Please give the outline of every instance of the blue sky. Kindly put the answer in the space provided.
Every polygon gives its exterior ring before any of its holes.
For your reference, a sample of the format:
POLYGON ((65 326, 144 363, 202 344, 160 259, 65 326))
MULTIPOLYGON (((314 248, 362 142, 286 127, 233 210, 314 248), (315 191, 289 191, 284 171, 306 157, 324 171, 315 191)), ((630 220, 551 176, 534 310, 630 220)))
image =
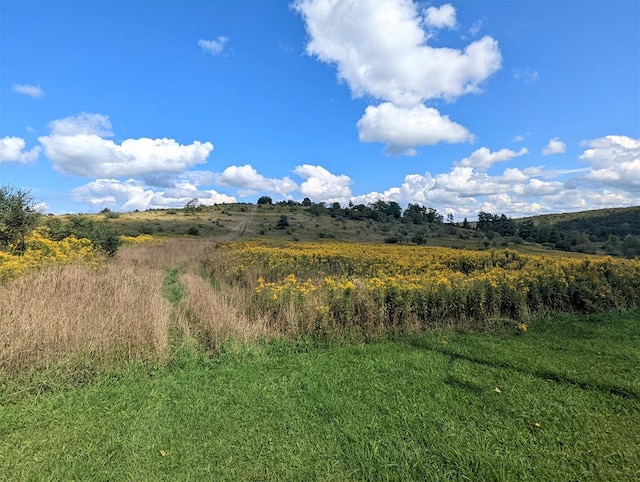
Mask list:
POLYGON ((188 1, 0 1, 0 9, 0 184, 28 188, 48 213, 181 207, 195 197, 202 203, 253 202, 262 195, 285 199, 364 204, 380 199, 424 205, 474 220, 480 210, 519 216, 640 204, 640 3, 636 1, 498 1, 422 2, 407 0, 188 1))

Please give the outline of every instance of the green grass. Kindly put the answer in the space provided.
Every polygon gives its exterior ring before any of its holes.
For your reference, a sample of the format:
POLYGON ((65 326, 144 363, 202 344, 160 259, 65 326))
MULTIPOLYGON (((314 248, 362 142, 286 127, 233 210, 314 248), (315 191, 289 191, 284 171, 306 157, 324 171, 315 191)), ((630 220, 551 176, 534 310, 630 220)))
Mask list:
POLYGON ((509 328, 494 334, 435 332, 370 345, 315 347, 313 343, 278 341, 257 347, 231 349, 214 359, 193 355, 153 368, 131 365, 96 379, 82 388, 67 387, 39 397, 5 397, 0 410, 0 480, 536 480, 637 480, 640 475, 640 353, 640 312, 581 318, 566 316, 536 321, 522 335, 509 328))
POLYGON ((163 285, 163 295, 174 307, 178 304, 186 294, 186 289, 180 279, 181 273, 179 269, 171 269, 165 277, 163 285))

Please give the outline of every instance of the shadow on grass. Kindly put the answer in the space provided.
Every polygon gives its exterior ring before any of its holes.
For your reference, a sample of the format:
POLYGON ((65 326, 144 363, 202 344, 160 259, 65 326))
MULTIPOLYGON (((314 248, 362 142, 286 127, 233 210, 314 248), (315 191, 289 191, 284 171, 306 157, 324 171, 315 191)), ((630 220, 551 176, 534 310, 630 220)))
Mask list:
MULTIPOLYGON (((494 360, 471 354, 459 353, 445 346, 440 346, 428 340, 420 339, 406 339, 404 343, 415 348, 427 350, 433 352, 439 353, 450 358, 450 363, 461 360, 492 368, 498 368, 516 371, 519 373, 562 384, 567 384, 575 386, 585 390, 594 390, 603 393, 617 396, 628 399, 640 400, 640 393, 635 390, 621 387, 613 384, 607 383, 589 382, 570 377, 566 375, 551 371, 532 367, 525 367, 506 361, 498 360, 494 360)), ((471 388, 468 383, 465 383, 465 388, 471 388)))

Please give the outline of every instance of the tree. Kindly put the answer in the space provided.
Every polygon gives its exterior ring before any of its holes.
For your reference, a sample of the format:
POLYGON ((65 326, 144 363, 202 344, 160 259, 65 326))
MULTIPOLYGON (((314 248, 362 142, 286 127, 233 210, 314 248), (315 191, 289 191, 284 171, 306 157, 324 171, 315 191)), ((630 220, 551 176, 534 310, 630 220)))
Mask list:
POLYGON ((426 244, 427 239, 426 234, 422 231, 417 231, 419 232, 415 233, 411 239, 412 242, 418 245, 421 245, 426 244))
POLYGON ((416 203, 417 204, 409 204, 403 214, 404 218, 414 224, 433 223, 442 223, 443 220, 443 216, 437 212, 436 208, 429 208, 423 207, 416 203))
POLYGON ((271 205, 272 203, 273 202, 271 197, 267 196, 262 196, 257 200, 257 204, 260 205, 271 205))
POLYGON ((491 230, 495 230, 493 227, 494 223, 500 218, 498 216, 490 213, 481 211, 478 215, 477 229, 485 232, 491 230))
POLYGON ((290 226, 288 219, 286 215, 281 215, 279 219, 276 224, 276 228, 279 229, 285 229, 290 226))
POLYGON ((35 204, 35 201, 28 190, 24 190, 11 186, 3 186, 0 190, 0 249, 13 249, 18 253, 22 253, 26 250, 25 238, 37 225, 40 213, 35 204))
POLYGON ((194 198, 187 203, 185 204, 184 209, 185 214, 192 214, 196 212, 201 210, 201 206, 198 198, 194 198))
POLYGON ((400 219, 402 215, 402 208, 398 203, 394 201, 386 202, 382 200, 378 200, 378 201, 370 205, 370 207, 374 212, 378 212, 383 214, 391 218, 400 219))
POLYGON ((310 198, 306 197, 305 197, 302 202, 302 205, 306 207, 308 207, 312 205, 312 202, 310 198))
POLYGON ((538 233, 538 229, 536 224, 532 220, 528 219, 521 222, 518 228, 518 233, 520 237, 527 241, 535 241, 538 233))

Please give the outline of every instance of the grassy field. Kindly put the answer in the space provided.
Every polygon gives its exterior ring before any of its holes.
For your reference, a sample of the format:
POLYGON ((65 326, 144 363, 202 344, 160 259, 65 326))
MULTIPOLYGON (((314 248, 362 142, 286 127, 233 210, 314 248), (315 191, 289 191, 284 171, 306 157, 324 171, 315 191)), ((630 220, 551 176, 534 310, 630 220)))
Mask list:
POLYGON ((0 284, 0 480, 638 480, 640 474, 640 321, 637 262, 594 257, 530 258, 513 250, 464 251, 437 248, 330 242, 305 243, 282 231, 271 241, 236 242, 260 229, 261 217, 239 205, 228 223, 213 241, 200 235, 134 241, 120 248, 115 258, 74 262, 56 243, 40 243, 59 263, 43 257, 42 268, 29 267, 0 284), (594 311, 616 307, 629 310, 590 315, 557 315, 555 310, 577 312, 582 308, 594 311), (472 312, 452 322, 451 314, 463 298, 472 312))
MULTIPOLYGON (((183 209, 171 209, 111 214, 101 214, 87 215, 90 219, 107 225, 126 235, 149 234, 160 236, 188 235, 197 232, 198 237, 236 238, 240 233, 244 238, 275 239, 294 241, 338 240, 371 243, 383 243, 386 237, 398 233, 404 233, 407 240, 417 231, 424 231, 426 235, 425 244, 475 248, 483 246, 483 236, 471 230, 454 229, 450 235, 440 231, 429 233, 429 226, 398 223, 372 223, 347 219, 333 218, 327 215, 314 216, 303 206, 235 204, 226 204, 203 207, 198 211, 185 213, 183 209), (277 229, 276 224, 282 215, 286 215, 290 225, 285 229, 277 229)), ((58 216, 63 222, 66 216, 58 216)))
POLYGON ((80 388, 62 387, 40 396, 5 395, 0 411, 0 479, 9 480, 630 480, 640 477, 640 378, 635 367, 640 366, 640 312, 583 318, 568 316, 536 320, 524 334, 505 333, 481 334, 438 331, 361 346, 318 346, 310 341, 279 341, 242 348, 230 346, 213 359, 185 348, 168 363, 150 367, 134 363, 103 375, 80 388))

